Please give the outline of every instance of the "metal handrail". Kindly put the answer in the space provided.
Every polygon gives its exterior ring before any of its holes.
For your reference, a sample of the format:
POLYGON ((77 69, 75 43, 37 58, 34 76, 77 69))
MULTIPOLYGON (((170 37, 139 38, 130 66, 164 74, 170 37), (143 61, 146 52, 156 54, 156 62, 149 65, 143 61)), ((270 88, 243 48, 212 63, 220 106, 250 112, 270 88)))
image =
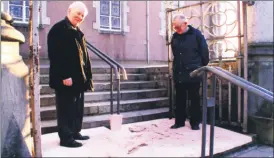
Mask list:
POLYGON ((103 53, 95 47, 88 42, 86 42, 89 47, 90 45, 90 47, 98 52, 114 64, 119 68, 122 70, 123 78, 125 80, 129 79, 127 78, 127 74, 125 68, 120 64, 105 54, 103 53))
POLYGON ((118 78, 119 80, 120 76, 118 70, 116 66, 116 65, 111 62, 106 58, 99 53, 95 51, 94 51, 87 46, 87 48, 93 52, 95 54, 101 59, 104 61, 110 66, 114 69, 114 72, 117 80, 118 78))
POLYGON ((215 108, 216 86, 216 75, 250 92, 260 96, 267 100, 271 102, 274 102, 273 92, 267 90, 242 78, 231 73, 218 67, 206 66, 193 70, 190 74, 191 77, 203 75, 203 107, 202 136, 202 140, 201 157, 205 157, 206 141, 206 132, 207 112, 207 108, 211 107, 211 116, 210 143, 210 157, 213 157, 214 134, 215 116, 215 108), (208 98, 207 95, 207 72, 209 72, 213 73, 212 76, 212 97, 208 98))
POLYGON ((235 78, 236 79, 241 80, 243 82, 248 83, 246 84, 251 85, 261 90, 270 95, 274 95, 273 94, 271 91, 267 90, 266 89, 259 86, 244 79, 238 76, 233 74, 226 70, 219 67, 214 67, 217 69, 225 73, 230 76, 235 78))
POLYGON ((208 71, 217 75, 242 88, 250 92, 260 96, 269 101, 273 102, 274 98, 273 96, 273 92, 267 90, 241 78, 229 72, 223 72, 226 70, 221 70, 216 68, 212 66, 206 66, 199 68, 190 73, 190 76, 193 77, 201 74, 201 72, 206 71, 208 71))
POLYGON ((88 45, 87 44, 87 48, 108 64, 111 68, 110 81, 110 89, 111 87, 110 96, 110 113, 113 114, 113 69, 116 77, 117 82, 118 80, 117 85, 117 114, 121 113, 120 112, 120 75, 119 68, 117 68, 117 66, 111 61, 106 57, 105 57, 103 53, 94 49, 88 45))

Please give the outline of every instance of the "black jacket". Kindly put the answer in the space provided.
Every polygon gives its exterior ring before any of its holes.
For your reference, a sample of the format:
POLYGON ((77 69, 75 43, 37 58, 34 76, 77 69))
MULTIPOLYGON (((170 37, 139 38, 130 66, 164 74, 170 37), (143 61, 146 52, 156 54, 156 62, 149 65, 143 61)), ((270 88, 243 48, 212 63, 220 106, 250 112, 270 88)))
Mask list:
POLYGON ((71 24, 67 18, 55 24, 50 30, 48 34, 47 40, 48 48, 48 57, 50 61, 50 65, 49 82, 50 87, 57 90, 66 91, 82 92, 88 90, 93 90, 92 74, 91 69, 91 65, 88 53, 86 48, 84 35, 78 28, 74 29, 71 24), (68 78, 72 78, 73 84, 72 86, 66 86, 63 84, 63 80, 68 78))
POLYGON ((202 66, 206 66, 208 64, 209 60, 209 53, 208 46, 204 37, 201 32, 197 29, 196 29, 189 25, 189 30, 186 32, 182 34, 174 33, 171 42, 171 46, 174 57, 173 66, 174 81, 177 83, 188 82, 197 82, 201 81, 201 77, 197 77, 191 78, 189 74, 194 70, 202 66))

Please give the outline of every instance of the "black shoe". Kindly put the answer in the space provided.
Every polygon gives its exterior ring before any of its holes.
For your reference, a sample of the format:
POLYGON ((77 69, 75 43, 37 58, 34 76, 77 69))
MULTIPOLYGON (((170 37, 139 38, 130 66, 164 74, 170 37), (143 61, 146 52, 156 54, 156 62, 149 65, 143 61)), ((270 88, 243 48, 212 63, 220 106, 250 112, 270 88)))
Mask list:
POLYGON ((61 146, 75 148, 83 146, 81 145, 83 144, 78 142, 74 140, 73 141, 67 142, 65 142, 61 141, 60 144, 61 146))
POLYGON ((170 127, 172 129, 176 129, 182 127, 186 126, 184 125, 186 124, 175 124, 170 127))
POLYGON ((76 140, 88 140, 89 138, 89 136, 83 136, 79 133, 74 136, 72 137, 76 140))
POLYGON ((192 125, 191 128, 193 130, 199 130, 199 128, 200 130, 199 125, 192 125))

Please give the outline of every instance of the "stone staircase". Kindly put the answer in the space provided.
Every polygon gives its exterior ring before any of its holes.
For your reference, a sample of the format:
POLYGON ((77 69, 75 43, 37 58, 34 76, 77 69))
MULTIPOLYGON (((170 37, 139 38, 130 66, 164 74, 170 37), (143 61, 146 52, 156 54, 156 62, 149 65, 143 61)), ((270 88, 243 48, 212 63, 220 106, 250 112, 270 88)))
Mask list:
MULTIPOLYGON (((123 124, 162 118, 168 116, 168 100, 167 81, 168 68, 165 66, 153 66, 155 67, 131 68, 126 68, 128 76, 128 80, 124 81, 121 76, 120 105, 120 110, 123 117, 123 124)), ((85 92, 85 105, 84 112, 83 129, 102 126, 109 126, 110 108, 110 69, 102 67, 96 67, 92 68, 95 87, 95 92, 85 92)), ((41 71, 40 80, 41 118, 42 124, 41 126, 43 134, 57 131, 56 112, 54 90, 50 88, 48 84, 49 80, 49 69, 47 65, 41 66, 40 73, 41 71)), ((116 89, 114 89, 114 112, 116 111, 117 105, 116 97, 117 97, 116 89)), ((116 82, 114 82, 114 88, 116 88, 116 82)))

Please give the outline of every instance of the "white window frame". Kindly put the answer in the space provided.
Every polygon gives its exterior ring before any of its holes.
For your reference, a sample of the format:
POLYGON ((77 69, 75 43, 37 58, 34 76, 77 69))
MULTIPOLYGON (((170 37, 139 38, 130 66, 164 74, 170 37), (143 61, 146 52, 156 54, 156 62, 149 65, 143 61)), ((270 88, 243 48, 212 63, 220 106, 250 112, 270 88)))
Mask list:
POLYGON ((1 12, 4 11, 4 4, 2 0, 1 3, 1 12))
MULTIPOLYGON (((47 15, 47 1, 39 1, 41 6, 41 10, 39 18, 39 22, 41 26, 46 25, 50 25, 50 19, 47 15)), ((1 1, 1 7, 2 11, 9 13, 9 1, 1 1)), ((28 25, 29 21, 14 21, 15 25, 16 24, 28 25)), ((25 12, 24 13, 25 15, 25 12)))
MULTIPOLYGON (((103 16, 108 17, 109 21, 109 26, 106 27, 110 27, 108 28, 110 29, 104 28, 101 27, 102 26, 100 22, 100 29, 100 30, 104 31, 108 31, 121 32, 122 30, 122 3, 120 0, 120 8, 119 6, 120 12, 120 17, 119 15, 120 21, 119 20, 120 24, 120 28, 118 29, 113 29, 112 26, 112 22, 111 20, 113 16, 112 15, 112 2, 114 1, 108 1, 110 2, 109 7, 109 16, 101 15, 101 11, 100 13, 100 17, 103 16)), ((101 5, 100 1, 99 2, 101 5)))
MULTIPOLYGON (((96 10, 96 20, 97 21, 93 22, 93 29, 95 29, 99 31, 100 32, 105 33, 103 32, 110 33, 119 33, 128 32, 130 31, 130 27, 128 26, 127 17, 129 12, 128 1, 120 1, 120 24, 121 28, 120 30, 112 29, 107 29, 101 28, 100 17, 100 1, 93 1, 93 6, 96 10)), ((111 23, 110 24, 111 26, 111 23)))
MULTIPOLYGON (((30 6, 26 6, 26 0, 23 1, 22 10, 23 14, 22 15, 22 20, 18 21, 19 20, 14 20, 14 23, 18 23, 27 24, 29 23, 29 21, 26 17, 26 8, 30 6)), ((10 3, 11 2, 7 1, 8 5, 7 9, 8 11, 9 14, 10 12, 10 3)))

